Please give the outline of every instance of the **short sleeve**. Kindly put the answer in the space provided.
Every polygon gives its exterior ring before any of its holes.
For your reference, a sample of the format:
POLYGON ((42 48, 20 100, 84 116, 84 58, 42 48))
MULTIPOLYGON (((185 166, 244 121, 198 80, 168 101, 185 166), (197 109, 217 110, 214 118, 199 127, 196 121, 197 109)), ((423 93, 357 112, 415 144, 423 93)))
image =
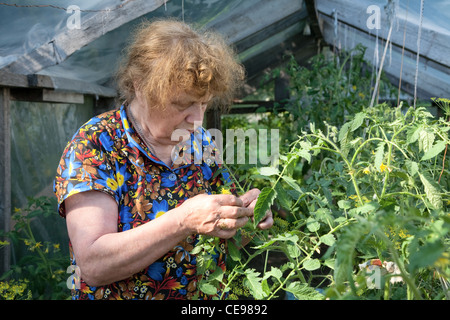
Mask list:
POLYGON ((58 201, 58 210, 61 216, 65 217, 65 211, 64 202, 68 197, 77 193, 94 190, 101 191, 111 196, 118 202, 118 195, 115 191, 117 184, 108 155, 102 147, 100 143, 95 143, 90 139, 75 137, 66 147, 60 160, 54 184, 54 191, 58 201))

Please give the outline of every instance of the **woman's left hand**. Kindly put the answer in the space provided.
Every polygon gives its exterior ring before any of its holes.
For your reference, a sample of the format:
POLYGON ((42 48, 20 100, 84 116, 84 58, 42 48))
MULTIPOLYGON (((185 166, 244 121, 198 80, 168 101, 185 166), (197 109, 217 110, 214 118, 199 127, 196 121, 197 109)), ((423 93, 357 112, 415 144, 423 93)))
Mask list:
MULTIPOLYGON (((259 189, 255 188, 250 190, 241 196, 239 197, 243 202, 243 206, 248 208, 252 210, 253 211, 257 201, 257 199, 261 191, 259 189)), ((273 224, 273 218, 271 210, 268 210, 265 216, 257 226, 258 228, 262 230, 269 229, 273 224)))

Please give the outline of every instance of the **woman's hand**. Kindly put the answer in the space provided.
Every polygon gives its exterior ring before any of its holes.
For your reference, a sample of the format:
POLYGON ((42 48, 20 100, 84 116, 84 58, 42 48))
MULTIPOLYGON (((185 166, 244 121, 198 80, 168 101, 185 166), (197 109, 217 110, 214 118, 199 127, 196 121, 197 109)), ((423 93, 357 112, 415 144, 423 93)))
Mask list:
POLYGON ((209 195, 201 194, 187 200, 178 208, 184 213, 184 219, 182 223, 193 233, 203 234, 227 239, 233 237, 238 229, 244 226, 247 222, 249 218, 253 216, 253 209, 245 207, 243 201, 239 198, 233 195, 209 195))
MULTIPOLYGON (((253 217, 253 213, 257 200, 257 199, 261 191, 260 190, 255 188, 250 190, 238 198, 243 201, 243 206, 251 210, 252 211, 252 215, 253 217)), ((273 219, 271 210, 268 210, 265 216, 257 226, 258 228, 262 230, 269 229, 273 224, 273 219)))

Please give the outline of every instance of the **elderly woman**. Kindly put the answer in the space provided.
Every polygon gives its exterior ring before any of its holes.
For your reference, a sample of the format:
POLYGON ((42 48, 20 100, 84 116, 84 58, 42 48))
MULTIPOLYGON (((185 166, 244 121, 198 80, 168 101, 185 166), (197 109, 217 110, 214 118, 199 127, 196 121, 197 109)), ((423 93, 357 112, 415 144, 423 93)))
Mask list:
MULTIPOLYGON (((232 51, 217 34, 200 32, 183 23, 171 20, 162 20, 143 24, 137 31, 119 71, 117 79, 123 103, 121 107, 93 118, 80 128, 65 149, 58 168, 55 183, 55 192, 59 201, 59 213, 66 218, 72 263, 80 268, 81 284, 72 293, 74 299, 171 299, 210 298, 197 289, 196 256, 190 253, 198 241, 198 235, 210 235, 221 239, 215 258, 218 266, 224 270, 228 239, 252 217, 259 190, 254 189, 241 196, 234 194, 221 194, 220 189, 229 182, 228 174, 214 161, 189 161, 190 157, 184 157, 185 162, 174 161, 175 147, 187 137, 173 140, 174 130, 183 130, 194 138, 196 123, 200 124, 209 105, 226 106, 243 78, 243 72, 232 51)), ((262 229, 269 228, 273 222, 270 212, 258 226, 262 229)), ((200 147, 215 150, 211 139, 201 140, 200 147)))

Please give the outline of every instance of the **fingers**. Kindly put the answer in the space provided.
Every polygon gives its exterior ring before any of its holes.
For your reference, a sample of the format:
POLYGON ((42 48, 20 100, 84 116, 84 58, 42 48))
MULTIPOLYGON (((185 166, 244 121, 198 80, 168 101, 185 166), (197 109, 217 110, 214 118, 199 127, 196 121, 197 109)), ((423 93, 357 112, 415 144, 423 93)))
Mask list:
POLYGON ((253 215, 253 210, 249 208, 232 206, 225 206, 221 207, 220 213, 218 216, 219 219, 237 219, 243 217, 252 217, 253 215))
POLYGON ((267 213, 265 218, 259 223, 257 227, 262 230, 265 230, 271 228, 274 222, 272 214, 273 213, 269 210, 267 213))
POLYGON ((219 204, 222 206, 236 206, 240 207, 244 206, 244 204, 242 200, 240 198, 233 195, 225 194, 220 194, 216 195, 213 195, 213 196, 217 202, 219 204))
POLYGON ((239 197, 243 203, 243 206, 246 207, 254 201, 256 201, 261 191, 259 189, 255 188, 248 191, 244 194, 239 197))
POLYGON ((217 225, 220 230, 225 230, 238 229, 242 227, 248 222, 249 218, 250 217, 245 216, 237 219, 220 219, 217 221, 217 225))
POLYGON ((248 222, 249 218, 248 216, 244 216, 237 219, 219 219, 217 222, 217 230, 214 232, 218 237, 226 239, 233 237, 236 233, 238 229, 242 227, 248 222))

